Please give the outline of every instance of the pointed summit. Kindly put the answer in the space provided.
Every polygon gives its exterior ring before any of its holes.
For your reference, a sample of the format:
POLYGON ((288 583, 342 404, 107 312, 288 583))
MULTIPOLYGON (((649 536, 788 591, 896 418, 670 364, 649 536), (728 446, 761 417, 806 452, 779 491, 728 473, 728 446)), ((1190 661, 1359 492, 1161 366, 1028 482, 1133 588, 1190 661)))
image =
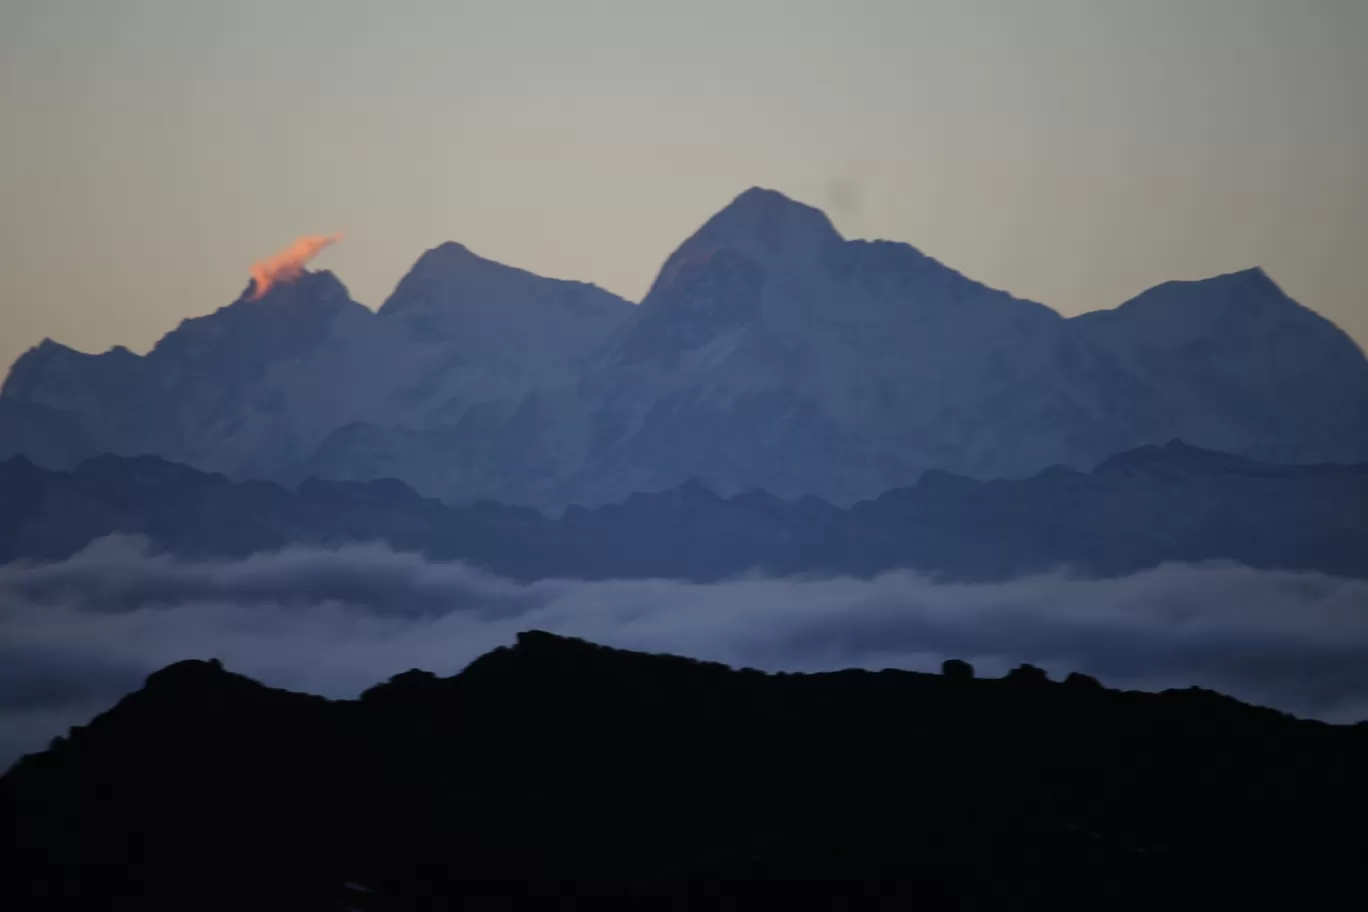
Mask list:
POLYGON ((769 269, 786 268, 806 269, 819 262, 822 254, 840 246, 844 241, 823 211, 793 200, 775 190, 753 187, 742 193, 712 217, 674 252, 663 267, 652 288, 652 293, 675 278, 682 269, 709 260, 720 251, 730 250, 769 269))
POLYGON ((436 310, 446 311, 452 308, 507 308, 511 299, 556 297, 587 298, 610 309, 626 313, 617 304, 630 308, 628 303, 588 283, 548 278, 480 256, 462 244, 450 240, 423 252, 379 310, 383 316, 436 310))
POLYGON ((436 305, 465 297, 475 288, 484 288, 492 284, 503 286, 523 278, 535 278, 528 273, 481 257, 462 244, 452 241, 447 241, 424 252, 414 263, 379 309, 381 316, 392 316, 430 310, 436 305))
POLYGON ((380 317, 403 327, 412 338, 448 345, 463 362, 485 364, 491 367, 516 362, 534 366, 561 364, 583 358, 633 312, 633 305, 588 283, 547 278, 479 256, 464 245, 448 241, 423 253, 379 310, 380 317))
POLYGON ((1232 275, 1243 277, 1249 281, 1262 282, 1270 284, 1276 284, 1264 269, 1260 266, 1255 266, 1233 273, 1232 275))
POLYGON ((1133 345, 1136 340, 1168 351, 1187 345, 1225 340, 1247 351, 1257 339, 1268 339, 1292 330, 1342 349, 1349 340, 1332 322, 1295 302, 1260 268, 1256 267, 1195 280, 1168 281, 1145 291, 1112 310, 1095 311, 1073 319, 1077 325, 1107 336, 1125 335, 1117 344, 1133 345))
POLYGON ((421 281, 439 276, 448 276, 483 267, 496 270, 518 271, 478 255, 462 244, 452 241, 447 241, 424 252, 415 262, 399 285, 411 281, 421 281))
POLYGON ((824 248, 841 243, 843 239, 822 210, 793 200, 779 192, 753 186, 741 194, 708 221, 684 247, 699 241, 718 246, 732 247, 763 263, 775 259, 792 260, 815 255, 824 248))
POLYGON ((825 214, 819 209, 797 202, 774 190, 752 187, 741 194, 706 223, 700 234, 706 233, 720 241, 728 241, 738 246, 759 245, 767 253, 779 256, 842 241, 841 237, 825 214))

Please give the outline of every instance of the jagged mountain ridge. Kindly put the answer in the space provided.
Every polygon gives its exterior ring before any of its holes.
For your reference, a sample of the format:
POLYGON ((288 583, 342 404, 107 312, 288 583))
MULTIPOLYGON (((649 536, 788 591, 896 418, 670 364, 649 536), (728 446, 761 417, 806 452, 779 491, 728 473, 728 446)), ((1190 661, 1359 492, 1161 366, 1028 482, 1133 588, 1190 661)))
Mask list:
POLYGON ((154 548, 191 558, 236 558, 293 545, 330 547, 377 540, 436 559, 462 559, 504 576, 525 580, 561 577, 597 579, 661 577, 711 582, 753 570, 775 575, 870 575, 904 567, 964 580, 996 580, 1061 569, 1094 576, 1123 575, 1170 562, 1229 560, 1260 568, 1304 570, 1368 579, 1368 465, 1276 466, 1175 443, 1120 453, 1087 474, 1059 466, 1024 480, 976 481, 942 472, 927 472, 917 484, 844 509, 810 496, 792 502, 758 491, 723 499, 696 482, 593 509, 572 507, 556 520, 529 509, 487 502, 456 508, 426 498, 396 480, 363 483, 308 480, 293 491, 268 482, 237 482, 151 457, 99 457, 68 473, 47 471, 19 458, 0 464, 0 563, 21 559, 62 560, 101 536, 119 533, 147 536, 154 548))
POLYGON ((48 466, 67 467, 97 453, 154 454, 239 478, 364 480, 394 476, 451 503, 490 499, 551 509, 620 501, 633 492, 665 490, 693 478, 727 496, 760 487, 788 498, 813 494, 843 506, 916 481, 929 468, 982 478, 1024 477, 1054 463, 1085 469, 1116 452, 1174 438, 1271 462, 1368 461, 1368 360, 1341 330, 1291 300, 1260 270, 1158 286, 1116 309, 1071 318, 974 282, 904 243, 846 241, 822 213, 772 191, 751 189, 724 208, 669 257, 646 298, 636 307, 592 286, 543 278, 482 259, 456 243, 426 252, 376 314, 354 303, 330 273, 314 273, 255 302, 245 300, 181 326, 144 359, 120 349, 89 357, 47 341, 18 360, 0 394, 0 456, 22 453, 48 466))
POLYGON ((962 907, 1069 902, 1127 908, 1211 888, 1224 899, 1267 898, 1272 885, 1294 887, 1302 899, 1350 885, 1364 847, 1366 728, 1305 721, 1196 688, 1154 694, 1108 690, 1083 674, 1055 684, 1030 665, 999 679, 977 679, 965 663, 946 663, 942 676, 894 670, 774 675, 665 655, 636 654, 531 630, 446 679, 414 669, 342 702, 267 687, 210 661, 182 661, 149 675, 144 687, 0 777, 0 841, 8 863, 4 894, 22 906, 130 904, 140 908, 507 908, 506 898, 554 890, 563 906, 599 893, 649 899, 777 894, 777 880, 801 879, 865 908, 905 908, 920 901, 962 907))
MULTIPOLYGON (((354 301, 330 271, 307 273, 298 281, 276 286, 260 300, 252 300, 247 289, 235 303, 207 316, 185 321, 142 359, 122 348, 92 357, 46 341, 18 361, 6 381, 0 403, 22 404, 59 428, 86 431, 85 444, 64 459, 43 459, 44 464, 61 465, 105 451, 123 455, 155 454, 235 477, 298 481, 333 434, 344 438, 374 421, 402 427, 481 427, 515 419, 537 400, 538 389, 562 387, 572 381, 570 373, 611 327, 631 315, 632 305, 590 285, 542 278, 480 258, 459 245, 446 244, 425 253, 377 314, 354 301), (483 334, 465 332, 459 317, 484 306, 483 334)), ((29 450, 0 445, 0 450, 30 455, 29 450)))

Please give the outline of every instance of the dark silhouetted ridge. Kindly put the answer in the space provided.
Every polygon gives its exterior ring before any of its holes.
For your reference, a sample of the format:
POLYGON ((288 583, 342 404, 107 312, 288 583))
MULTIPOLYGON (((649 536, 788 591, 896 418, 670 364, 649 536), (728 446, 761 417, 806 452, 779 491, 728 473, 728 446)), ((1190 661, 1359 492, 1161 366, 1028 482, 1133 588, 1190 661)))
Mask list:
POLYGON ((1360 825, 1368 808, 1368 729, 1307 722, 1195 688, 1154 694, 1108 690, 1083 674, 1052 682, 1038 667, 1022 666, 1002 679, 982 679, 964 662, 946 662, 943 676, 897 671, 774 675, 671 656, 638 654, 531 630, 446 679, 414 669, 345 702, 267 688, 206 661, 180 662, 152 675, 143 689, 0 778, 0 833, 6 858, 5 895, 12 908, 75 907, 361 909, 494 908, 492 895, 527 898, 553 890, 563 905, 613 897, 646 902, 789 897, 796 879, 855 907, 1131 906, 1218 888, 1224 903, 1269 897, 1272 888, 1292 886, 1306 903, 1353 878, 1365 847, 1360 825))

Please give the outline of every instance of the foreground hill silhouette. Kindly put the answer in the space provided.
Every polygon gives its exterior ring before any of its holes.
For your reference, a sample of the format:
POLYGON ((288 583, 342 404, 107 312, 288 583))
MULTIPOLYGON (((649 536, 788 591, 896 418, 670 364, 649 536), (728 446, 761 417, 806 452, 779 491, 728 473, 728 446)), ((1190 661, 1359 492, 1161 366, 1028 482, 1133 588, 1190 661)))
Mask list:
POLYGON ((1118 454, 1087 474, 1058 466, 1028 479, 980 482, 942 472, 927 472, 918 483, 844 510, 812 497, 791 502, 759 491, 724 500, 696 482, 595 509, 572 508, 555 520, 526 508, 484 503, 455 508, 422 497, 400 482, 305 482, 293 491, 269 482, 237 483, 152 457, 99 457, 68 473, 47 471, 19 458, 0 464, 0 564, 20 558, 61 561, 99 537, 118 532, 146 535, 155 547, 187 557, 238 557, 292 545, 330 545, 379 540, 438 559, 463 559, 505 576, 526 580, 560 576, 595 579, 661 577, 709 581, 755 569, 772 574, 868 575, 895 568, 914 568, 960 579, 996 580, 1067 566, 1094 575, 1122 575, 1172 561, 1234 560, 1257 568, 1307 570, 1352 577, 1368 577, 1368 465, 1273 466, 1174 442, 1118 454))
POLYGON ((448 679, 412 670, 345 702, 271 689, 207 661, 183 661, 150 675, 144 687, 45 752, 24 758, 0 781, 0 833, 7 864, 3 887, 10 908, 351 908, 365 909, 494 908, 493 894, 551 895, 563 906, 605 893, 652 903, 683 897, 711 907, 723 896, 784 898, 776 878, 816 878, 857 907, 1024 905, 1083 901, 1098 909, 1158 900, 1269 898, 1273 886, 1293 887, 1305 898, 1354 876, 1366 845, 1368 729, 1304 721, 1195 688, 1158 694, 1111 691, 1080 675, 1056 684, 1028 665, 997 681, 974 679, 969 665, 950 661, 941 676, 896 671, 774 676, 669 656, 625 652, 531 631, 448 679))

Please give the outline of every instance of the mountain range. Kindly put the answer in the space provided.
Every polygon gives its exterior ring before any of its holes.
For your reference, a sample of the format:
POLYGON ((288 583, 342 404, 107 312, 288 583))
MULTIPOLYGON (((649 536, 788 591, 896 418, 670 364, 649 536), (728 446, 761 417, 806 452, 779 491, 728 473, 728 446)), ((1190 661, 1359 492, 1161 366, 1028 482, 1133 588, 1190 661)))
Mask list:
POLYGON ((621 504, 571 508, 555 519, 529 509, 486 502, 458 507, 427 499, 397 480, 362 482, 305 481, 295 491, 267 481, 236 482, 154 457, 99 456, 68 472, 45 470, 20 457, 0 464, 0 561, 65 559, 102 536, 118 533, 145 536, 153 550, 190 558, 238 558, 291 545, 329 547, 358 542, 378 542, 438 559, 461 559, 503 576, 524 580, 564 577, 596 579, 661 577, 709 582, 754 570, 774 575, 869 575, 904 567, 962 580, 997 580, 1064 568, 1091 576, 1123 575, 1169 562, 1229 560, 1260 568, 1319 571, 1340 576, 1368 578, 1368 464, 1299 466, 1264 464, 1175 442, 1115 454, 1088 474, 1057 466, 1026 479, 982 482, 938 471, 925 472, 917 484, 844 509, 811 496, 790 501, 762 491, 722 498, 696 481, 663 492, 634 494, 621 504))
POLYGON ((633 493, 666 491, 692 480, 726 497, 760 489, 791 500, 811 495, 843 507, 916 482, 932 468, 974 478, 1024 478, 1054 464, 1086 470, 1119 452, 1174 439, 1268 463, 1368 462, 1368 360, 1343 331, 1290 299, 1259 269, 1193 282, 1167 282, 1116 308, 1071 318, 971 280, 906 244, 845 240, 821 211, 756 187, 740 195, 672 253, 639 306, 588 284, 544 278, 481 258, 457 243, 425 252, 376 313, 357 303, 330 272, 311 272, 253 301, 250 286, 234 303, 206 316, 186 320, 141 357, 121 347, 90 356, 46 339, 15 362, 0 392, 0 458, 21 454, 42 466, 66 470, 95 455, 155 455, 237 479, 365 481, 392 477, 449 504, 493 500, 550 511, 620 502, 633 493))
POLYGON ((843 908, 1050 906, 1132 908, 1211 895, 1225 902, 1266 901, 1279 886, 1307 905, 1328 904, 1357 878, 1362 842, 1352 836, 1368 811, 1368 729, 1305 721, 1196 688, 1152 693, 1114 691, 1078 673, 1056 683, 1028 664, 999 679, 978 679, 967 662, 948 661, 941 675, 896 671, 774 675, 670 656, 630 653, 531 630, 446 679, 414 669, 342 702, 270 688, 207 661, 182 661, 151 674, 142 688, 0 777, 0 844, 7 870, 0 890, 13 908, 266 909, 506 909, 518 898, 578 909, 606 896, 687 907, 791 899, 794 884, 843 908))

